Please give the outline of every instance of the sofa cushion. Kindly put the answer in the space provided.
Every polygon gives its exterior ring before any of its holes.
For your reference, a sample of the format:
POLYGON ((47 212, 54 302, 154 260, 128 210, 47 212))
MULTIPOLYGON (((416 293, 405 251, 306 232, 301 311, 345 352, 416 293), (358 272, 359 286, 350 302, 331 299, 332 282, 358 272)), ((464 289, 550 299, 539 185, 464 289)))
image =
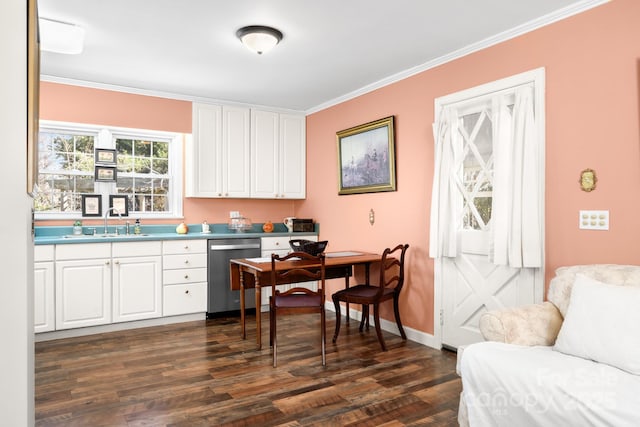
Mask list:
POLYGON ((610 365, 636 375, 640 375, 640 287, 612 285, 578 274, 574 283, 565 319, 561 327, 554 349, 563 353, 610 365))
POLYGON ((551 302, 545 302, 541 304, 534 304, 497 310, 492 310, 482 315, 479 320, 479 327, 483 337, 487 340, 523 345, 553 345, 562 323, 562 318, 556 307, 551 302))
POLYGON ((605 283, 616 285, 633 285, 640 286, 640 266, 630 265, 602 264, 592 264, 588 265, 578 265, 558 268, 555 273, 555 277, 551 280, 546 298, 555 305, 559 310, 563 317, 566 316, 567 308, 569 304, 571 294, 571 290, 577 274, 580 274, 605 283))

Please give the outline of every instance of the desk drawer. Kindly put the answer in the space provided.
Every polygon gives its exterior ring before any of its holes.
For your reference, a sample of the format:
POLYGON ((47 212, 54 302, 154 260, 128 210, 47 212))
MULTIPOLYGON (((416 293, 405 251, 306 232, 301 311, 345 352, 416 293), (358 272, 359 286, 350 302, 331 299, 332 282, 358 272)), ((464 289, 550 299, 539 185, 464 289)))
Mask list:
POLYGON ((207 282, 207 268, 189 268, 187 269, 183 269, 165 270, 163 273, 163 285, 182 284, 198 282, 207 282))

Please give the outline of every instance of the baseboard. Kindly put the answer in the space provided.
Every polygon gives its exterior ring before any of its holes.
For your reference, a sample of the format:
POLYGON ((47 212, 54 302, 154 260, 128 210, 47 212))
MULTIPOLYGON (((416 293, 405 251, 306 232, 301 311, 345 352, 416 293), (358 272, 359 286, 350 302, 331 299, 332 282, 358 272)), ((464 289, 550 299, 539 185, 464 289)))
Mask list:
POLYGON ((124 330, 141 328, 145 327, 158 326, 191 321, 206 320, 206 313, 195 313, 192 314, 172 316, 128 322, 116 323, 105 325, 93 326, 55 331, 45 332, 35 334, 35 342, 47 341, 57 339, 76 337, 124 330))
MULTIPOLYGON (((403 325, 404 330, 408 340, 439 350, 441 349, 440 343, 436 340, 434 335, 423 332, 403 325)), ((389 321, 385 319, 381 319, 380 326, 382 330, 399 336, 400 334, 395 321, 389 321)), ((350 308, 349 313, 349 317, 358 321, 360 321, 362 317, 362 313, 361 311, 350 308)), ((325 310, 330 311, 335 313, 335 308, 332 302, 330 303, 325 303, 325 310)), ((371 314, 369 318, 371 326, 374 323, 373 316, 371 314)))

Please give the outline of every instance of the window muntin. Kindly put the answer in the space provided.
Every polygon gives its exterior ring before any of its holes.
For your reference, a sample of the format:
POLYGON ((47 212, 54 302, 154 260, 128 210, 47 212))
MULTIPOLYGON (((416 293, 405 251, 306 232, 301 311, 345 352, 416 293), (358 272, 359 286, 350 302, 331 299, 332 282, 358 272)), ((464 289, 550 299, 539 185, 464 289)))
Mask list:
POLYGON ((78 212, 81 208, 81 195, 94 192, 94 152, 96 133, 79 132, 42 128, 39 134, 38 149, 38 172, 37 189, 34 200, 34 207, 37 212, 78 212))
POLYGON ((103 212, 108 206, 110 194, 128 195, 129 215, 141 218, 173 218, 182 216, 182 135, 165 132, 119 128, 105 128, 97 126, 55 122, 41 121, 40 132, 38 183, 35 195, 36 219, 51 219, 78 218, 81 213, 81 194, 102 194, 103 212), (116 149, 117 154, 117 182, 94 182, 94 148, 116 149))

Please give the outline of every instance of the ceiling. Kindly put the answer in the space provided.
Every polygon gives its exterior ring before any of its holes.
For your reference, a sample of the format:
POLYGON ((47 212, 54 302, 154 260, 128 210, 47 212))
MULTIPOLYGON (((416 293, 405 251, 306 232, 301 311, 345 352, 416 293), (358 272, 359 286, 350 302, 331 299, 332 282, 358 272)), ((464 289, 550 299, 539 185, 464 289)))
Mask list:
POLYGON ((42 52, 41 69, 43 80, 56 81, 185 99, 233 102, 312 112, 471 52, 601 4, 602 0, 336 0, 67 0, 38 0, 40 17, 77 24, 85 29, 85 47, 80 55, 70 55, 42 52), (282 31, 285 39, 271 51, 260 56, 243 47, 235 35, 237 29, 247 25, 270 25, 282 31))

